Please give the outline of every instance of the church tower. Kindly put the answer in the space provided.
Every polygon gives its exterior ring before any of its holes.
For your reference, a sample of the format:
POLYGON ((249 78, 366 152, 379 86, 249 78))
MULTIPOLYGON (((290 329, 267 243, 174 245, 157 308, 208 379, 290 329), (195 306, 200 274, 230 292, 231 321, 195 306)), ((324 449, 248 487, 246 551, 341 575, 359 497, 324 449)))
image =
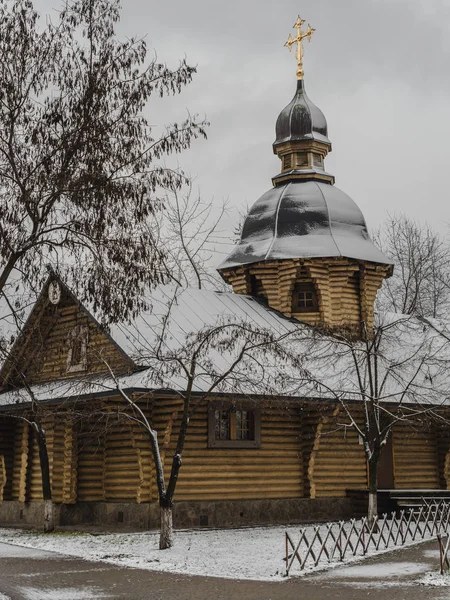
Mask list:
POLYGON ((270 307, 310 324, 327 328, 359 330, 363 321, 369 330, 373 327, 374 301, 383 279, 392 275, 392 262, 371 242, 362 212, 349 196, 334 185, 334 177, 325 170, 325 159, 331 148, 325 116, 319 108, 313 104, 307 95, 303 75, 303 39, 310 40, 314 30, 308 25, 306 32, 302 31, 304 21, 299 17, 295 25, 297 36, 293 39, 290 34, 286 46, 290 49, 297 43, 297 89, 292 100, 281 112, 276 123, 276 138, 272 149, 281 161, 281 172, 272 179, 273 187, 254 203, 245 220, 240 241, 218 269, 225 281, 231 284, 235 293, 253 295, 264 299, 270 307))

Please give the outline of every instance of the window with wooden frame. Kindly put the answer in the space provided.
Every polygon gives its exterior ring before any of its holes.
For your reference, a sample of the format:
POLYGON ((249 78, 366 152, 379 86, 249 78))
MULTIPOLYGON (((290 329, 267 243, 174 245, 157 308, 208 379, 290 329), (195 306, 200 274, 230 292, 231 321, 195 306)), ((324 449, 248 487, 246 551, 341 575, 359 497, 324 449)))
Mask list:
POLYGON ((316 291, 313 282, 308 284, 298 284, 294 286, 292 301, 292 312, 296 313, 303 312, 318 312, 319 309, 316 291))
POLYGON ((290 154, 286 154, 288 155, 284 155, 283 158, 282 164, 283 166, 283 170, 288 170, 292 169, 292 155, 290 154))
POLYGON ((323 169, 324 164, 323 157, 322 155, 315 153, 313 153, 313 165, 322 169, 323 169))
POLYGON ((304 168, 309 166, 308 159, 308 154, 306 153, 297 153, 296 156, 296 166, 299 167, 304 168))
POLYGON ((69 348, 67 358, 67 373, 85 371, 87 368, 87 356, 88 334, 88 327, 77 325, 70 332, 68 336, 68 346, 69 348))
POLYGON ((228 401, 214 401, 209 404, 208 411, 208 447, 213 448, 259 448, 261 444, 260 421, 260 409, 248 403, 243 403, 228 401))

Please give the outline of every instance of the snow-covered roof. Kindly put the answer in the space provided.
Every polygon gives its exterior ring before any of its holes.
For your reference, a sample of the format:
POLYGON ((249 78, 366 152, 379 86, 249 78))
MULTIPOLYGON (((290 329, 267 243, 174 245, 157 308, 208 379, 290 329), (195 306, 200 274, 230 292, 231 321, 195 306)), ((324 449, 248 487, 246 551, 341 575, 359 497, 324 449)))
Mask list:
MULTIPOLYGON (((38 400, 58 400, 103 394, 116 394, 119 385, 122 389, 159 392, 163 390, 184 391, 186 386, 186 378, 181 364, 188 365, 193 353, 205 339, 206 332, 220 331, 198 356, 196 375, 193 388, 195 392, 205 392, 220 375, 228 370, 245 342, 259 331, 277 341, 286 353, 276 352, 269 346, 249 354, 228 377, 215 389, 215 393, 231 393, 248 395, 335 399, 342 397, 361 401, 361 395, 351 353, 346 344, 272 310, 254 298, 237 294, 162 286, 152 294, 150 309, 131 323, 111 326, 110 334, 114 342, 139 366, 134 373, 113 377, 109 375, 92 375, 33 385, 32 390, 38 400)), ((450 384, 450 328, 447 323, 395 315, 384 315, 385 333, 379 355, 378 374, 380 381, 389 370, 381 395, 388 402, 398 402, 407 387, 408 391, 402 402, 446 403, 450 384)), ((0 395, 0 405, 30 401, 26 390, 7 391, 0 395)), ((368 373, 361 368, 364 384, 369 388, 368 373)), ((364 356, 364 344, 358 349, 364 356)))
POLYGON ((109 333, 115 342, 139 365, 144 366, 148 365, 148 353, 162 334, 163 327, 167 325, 166 345, 173 348, 184 343, 187 336, 207 327, 215 326, 220 322, 247 322, 256 327, 270 330, 279 335, 295 329, 299 324, 266 306, 253 297, 226 292, 221 292, 192 288, 181 289, 171 285, 159 287, 152 293, 149 310, 140 314, 132 323, 115 324, 110 327, 109 333), (165 318, 170 310, 170 321, 166 323, 165 318))

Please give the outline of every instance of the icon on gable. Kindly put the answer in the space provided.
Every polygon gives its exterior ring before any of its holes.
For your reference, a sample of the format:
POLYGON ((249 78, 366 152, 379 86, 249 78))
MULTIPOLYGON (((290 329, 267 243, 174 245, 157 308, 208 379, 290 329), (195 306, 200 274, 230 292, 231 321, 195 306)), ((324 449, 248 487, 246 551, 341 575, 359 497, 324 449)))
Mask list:
POLYGON ((60 285, 57 281, 53 281, 49 284, 48 293, 49 300, 52 304, 56 305, 60 302, 61 298, 61 289, 60 285))
POLYGON ((82 371, 87 370, 87 356, 88 334, 88 327, 77 325, 70 332, 68 336, 68 347, 69 347, 67 359, 67 373, 82 371))

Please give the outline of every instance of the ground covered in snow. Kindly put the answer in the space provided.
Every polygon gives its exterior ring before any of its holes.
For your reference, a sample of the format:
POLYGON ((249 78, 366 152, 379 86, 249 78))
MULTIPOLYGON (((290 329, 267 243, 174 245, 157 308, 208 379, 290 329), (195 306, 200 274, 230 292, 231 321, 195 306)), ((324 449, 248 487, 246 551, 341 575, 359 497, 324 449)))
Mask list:
MULTIPOLYGON (((0 542, 73 556, 95 561, 103 561, 117 565, 184 574, 239 579, 248 579, 272 581, 285 579, 285 530, 294 538, 298 535, 299 527, 268 527, 231 530, 178 531, 175 535, 175 544, 172 549, 163 551, 158 550, 159 534, 152 532, 101 534, 58 532, 52 534, 14 529, 0 529, 0 542)), ((292 574, 298 575, 311 572, 310 568, 302 572, 297 568, 292 574)), ((362 557, 351 557, 347 562, 356 561, 362 557)), ((343 563, 331 563, 334 567, 343 563)), ((358 567, 349 566, 346 570, 358 567)), ((14 551, 20 554, 20 548, 14 551)), ((430 585, 439 585, 430 581, 430 585)))

